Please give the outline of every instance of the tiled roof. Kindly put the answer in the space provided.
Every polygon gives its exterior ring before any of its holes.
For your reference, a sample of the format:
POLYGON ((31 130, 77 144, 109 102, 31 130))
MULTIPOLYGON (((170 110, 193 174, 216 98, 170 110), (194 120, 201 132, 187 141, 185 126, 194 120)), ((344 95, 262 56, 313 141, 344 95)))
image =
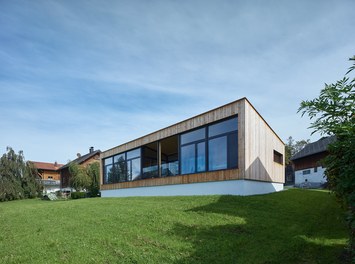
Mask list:
POLYGON ((294 160, 308 156, 326 151, 328 145, 336 140, 335 136, 331 136, 327 137, 324 137, 315 142, 308 144, 300 151, 293 156, 292 155, 291 160, 294 160))
POLYGON ((57 170, 61 167, 63 166, 63 164, 53 163, 41 162, 31 161, 36 167, 37 169, 48 170, 56 171, 57 170))
POLYGON ((80 164, 84 162, 92 157, 93 157, 97 154, 100 154, 101 152, 100 150, 96 150, 94 151, 79 157, 76 159, 66 164, 59 169, 62 169, 67 168, 71 162, 76 162, 74 163, 80 164))

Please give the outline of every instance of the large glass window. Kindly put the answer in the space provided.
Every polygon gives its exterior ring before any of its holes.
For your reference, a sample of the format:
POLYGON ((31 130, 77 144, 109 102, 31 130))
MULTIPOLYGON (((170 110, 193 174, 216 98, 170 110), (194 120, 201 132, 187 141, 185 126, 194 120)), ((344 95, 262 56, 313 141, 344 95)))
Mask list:
POLYGON ((235 133, 228 134, 228 143, 227 147, 228 151, 227 156, 228 154, 228 168, 237 168, 238 166, 238 136, 236 131, 235 133))
POLYGON ((205 144, 206 146, 205 142, 202 142, 197 144, 197 172, 202 172, 206 170, 206 153, 205 148, 206 150, 205 144))
POLYGON ((195 167, 195 144, 191 144, 189 145, 183 146, 181 149, 181 173, 184 174, 192 173, 196 172, 195 167))
POLYGON ((181 135, 181 145, 182 145, 196 141, 203 140, 205 137, 205 128, 200 128, 202 129, 198 129, 191 132, 186 133, 181 135))
POLYGON ((149 178, 153 178, 158 177, 159 173, 158 166, 158 142, 153 142, 142 147, 142 161, 143 159, 142 166, 142 171, 143 173, 142 178, 144 179, 149 178))
POLYGON ((227 138, 228 137, 224 136, 223 137, 219 137, 214 139, 209 140, 208 149, 209 147, 209 170, 215 170, 226 169, 227 167, 227 138))
POLYGON ((237 134, 238 128, 238 121, 237 116, 190 132, 185 133, 180 136, 180 154, 181 174, 202 172, 207 170, 210 171, 233 168, 237 168, 238 158, 238 138, 237 134))
POLYGON ((137 149, 136 149, 126 152, 127 172, 127 178, 126 180, 130 181, 140 179, 141 177, 141 157, 140 159, 141 153, 141 149, 139 148, 137 149))
POLYGON ((237 117, 236 117, 220 122, 209 126, 208 130, 209 136, 209 137, 213 137, 218 135, 223 134, 230 132, 236 131, 237 129, 238 122, 237 121, 237 117))
POLYGON ((124 153, 121 153, 110 158, 104 159, 104 184, 117 183, 126 181, 139 179, 141 175, 141 169, 140 148, 124 153))
POLYGON ((136 149, 135 149, 127 152, 127 159, 131 159, 135 158, 140 157, 140 148, 136 149))
POLYGON ((114 183, 127 181, 127 166, 125 156, 125 154, 121 154, 114 156, 114 162, 113 166, 111 170, 111 174, 112 182, 114 183))
POLYGON ((181 144, 181 150, 180 154, 181 162, 181 174, 187 174, 192 173, 201 172, 206 170, 206 128, 205 127, 189 132, 182 134, 180 138, 181 144))
POLYGON ((105 166, 104 169, 104 183, 111 183, 113 182, 111 178, 110 179, 111 168, 112 170, 112 165, 107 165, 109 166, 105 166))
POLYGON ((129 180, 136 180, 140 178, 141 174, 141 160, 140 158, 136 158, 127 162, 130 164, 129 177, 130 175, 129 180))
POLYGON ((238 137, 237 133, 238 127, 238 121, 237 116, 233 118, 219 122, 208 127, 208 170, 212 171, 215 170, 235 168, 237 167, 238 159, 238 137))
POLYGON ((233 117, 201 128, 178 135, 172 136, 155 142, 149 143, 139 148, 128 151, 103 160, 103 180, 104 184, 150 178, 171 176, 181 174, 188 174, 201 172, 235 168, 238 168, 238 117, 233 117))
POLYGON ((160 141, 161 161, 161 165, 160 176, 163 177, 177 175, 179 174, 178 150, 178 135, 167 138, 166 138, 160 141))

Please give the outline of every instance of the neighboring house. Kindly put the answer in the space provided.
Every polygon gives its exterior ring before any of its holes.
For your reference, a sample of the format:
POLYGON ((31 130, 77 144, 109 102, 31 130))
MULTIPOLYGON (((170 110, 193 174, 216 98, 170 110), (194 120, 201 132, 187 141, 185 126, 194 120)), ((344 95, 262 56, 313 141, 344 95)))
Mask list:
POLYGON ((246 98, 238 100, 142 137, 108 150, 101 153, 101 197, 128 196, 189 195, 222 194, 245 195, 267 193, 282 190, 285 177, 284 160, 285 145, 282 141, 255 109, 246 98))
POLYGON ((33 165, 34 164, 38 171, 38 173, 41 178, 42 183, 44 187, 44 192, 46 193, 58 191, 60 188, 60 173, 59 169, 63 166, 63 164, 59 164, 56 162, 52 163, 40 162, 32 161, 33 165))
POLYGON ((72 162, 76 163, 80 165, 86 166, 94 162, 99 162, 100 158, 100 155, 101 151, 99 150, 94 150, 94 147, 90 147, 89 152, 88 154, 82 155, 79 152, 77 155, 77 159, 74 160, 68 163, 60 168, 61 186, 61 188, 66 188, 70 187, 70 179, 71 175, 69 171, 69 166, 72 162))
POLYGON ((295 173, 295 185, 308 185, 311 187, 318 187, 327 181, 324 176, 325 169, 322 165, 320 161, 328 155, 327 146, 331 143, 335 141, 335 136, 331 136, 329 137, 324 137, 315 142, 308 144, 300 151, 291 157, 295 173))

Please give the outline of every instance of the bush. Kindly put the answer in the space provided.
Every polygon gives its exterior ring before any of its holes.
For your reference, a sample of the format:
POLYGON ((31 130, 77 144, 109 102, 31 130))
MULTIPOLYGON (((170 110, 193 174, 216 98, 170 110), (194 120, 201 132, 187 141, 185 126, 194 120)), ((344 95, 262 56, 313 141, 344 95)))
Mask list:
POLYGON ((73 199, 77 199, 86 198, 86 193, 84 192, 72 192, 71 194, 71 198, 73 199))
POLYGON ((97 190, 95 190, 91 192, 90 191, 86 193, 86 197, 89 198, 101 197, 101 192, 97 190))

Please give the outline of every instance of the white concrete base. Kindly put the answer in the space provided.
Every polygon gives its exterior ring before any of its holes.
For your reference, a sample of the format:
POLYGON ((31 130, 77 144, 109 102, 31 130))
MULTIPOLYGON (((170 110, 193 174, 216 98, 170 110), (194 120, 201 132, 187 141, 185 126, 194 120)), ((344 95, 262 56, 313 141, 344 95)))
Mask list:
POLYGON ((199 183, 184 184, 159 186, 143 187, 108 190, 101 190, 101 197, 118 197, 141 196, 177 196, 200 195, 240 195, 244 196, 247 195, 264 194, 283 190, 283 184, 281 183, 262 182, 258 181, 240 180, 231 180, 227 181, 222 181, 199 183))

